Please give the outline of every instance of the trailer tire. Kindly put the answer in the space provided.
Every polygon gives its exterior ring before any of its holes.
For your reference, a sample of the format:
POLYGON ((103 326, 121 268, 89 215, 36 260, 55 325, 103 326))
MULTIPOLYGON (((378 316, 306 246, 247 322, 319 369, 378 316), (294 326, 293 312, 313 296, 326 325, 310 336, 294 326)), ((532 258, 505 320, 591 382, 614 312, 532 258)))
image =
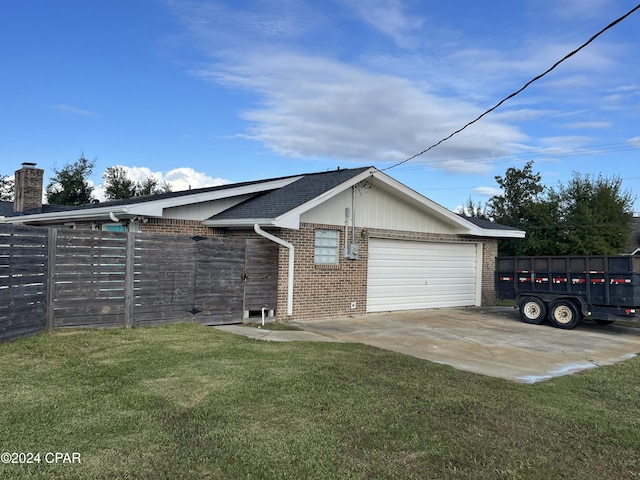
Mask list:
POLYGON ((520 308, 519 308, 521 320, 525 323, 538 325, 544 323, 547 317, 547 306, 543 301, 536 297, 526 297, 520 304, 520 308))
POLYGON ((560 300, 553 303, 550 310, 549 320, 554 327, 564 329, 572 329, 579 325, 582 319, 582 317, 577 307, 573 302, 566 300, 560 300))

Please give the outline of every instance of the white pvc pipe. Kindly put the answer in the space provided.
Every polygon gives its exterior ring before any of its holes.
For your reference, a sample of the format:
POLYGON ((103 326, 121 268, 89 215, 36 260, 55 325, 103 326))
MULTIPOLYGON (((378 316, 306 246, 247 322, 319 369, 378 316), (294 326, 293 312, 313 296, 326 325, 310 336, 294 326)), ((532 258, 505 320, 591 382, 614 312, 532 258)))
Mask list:
POLYGON ((261 229, 258 224, 254 224, 254 230, 257 234, 289 249, 288 276, 287 306, 287 316, 293 316, 293 302, 294 280, 294 246, 290 243, 271 234, 261 229))

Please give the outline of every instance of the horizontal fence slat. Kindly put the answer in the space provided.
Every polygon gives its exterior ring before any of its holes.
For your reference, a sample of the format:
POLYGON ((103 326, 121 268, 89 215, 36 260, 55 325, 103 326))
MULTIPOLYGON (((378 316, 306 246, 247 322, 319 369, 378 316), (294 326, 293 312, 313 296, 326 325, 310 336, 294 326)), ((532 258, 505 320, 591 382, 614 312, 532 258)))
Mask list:
POLYGON ((47 271, 48 229, 41 228, 0 224, 0 340, 10 340, 42 331, 45 326, 47 271))
POLYGON ((58 328, 75 327, 141 325, 194 321, 207 324, 241 323, 243 309, 255 309, 267 304, 274 309, 277 296, 277 273, 278 247, 265 240, 215 237, 197 238, 159 234, 112 232, 0 225, 0 340, 19 337, 24 332, 41 331, 48 315, 52 326, 58 328), (49 279, 54 282, 48 290, 49 279))

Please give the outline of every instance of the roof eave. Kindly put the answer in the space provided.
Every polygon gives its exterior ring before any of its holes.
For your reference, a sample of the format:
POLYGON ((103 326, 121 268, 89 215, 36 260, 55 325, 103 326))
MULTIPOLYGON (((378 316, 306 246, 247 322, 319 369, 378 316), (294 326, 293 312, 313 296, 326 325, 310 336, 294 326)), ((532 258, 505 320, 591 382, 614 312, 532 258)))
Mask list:
POLYGON ((484 229, 480 227, 475 227, 477 228, 471 230, 468 234, 473 236, 491 238, 520 238, 522 239, 526 237, 526 232, 521 230, 515 230, 493 229, 484 229))
POLYGON ((131 211, 126 207, 118 207, 75 210, 38 214, 21 215, 4 218, 6 223, 31 225, 32 224, 39 224, 58 223, 62 221, 69 222, 80 220, 92 221, 110 219, 112 214, 124 218, 130 218, 137 215, 131 211))

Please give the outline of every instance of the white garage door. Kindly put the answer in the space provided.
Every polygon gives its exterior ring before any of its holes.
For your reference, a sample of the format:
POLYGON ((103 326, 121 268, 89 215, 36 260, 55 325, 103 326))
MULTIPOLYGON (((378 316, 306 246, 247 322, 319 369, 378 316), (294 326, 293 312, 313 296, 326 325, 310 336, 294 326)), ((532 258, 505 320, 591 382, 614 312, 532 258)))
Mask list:
POLYGON ((369 258, 367 292, 367 312, 373 312, 459 306, 473 306, 480 297, 478 275, 479 249, 476 243, 441 243, 379 239, 371 238, 369 245, 369 258))

